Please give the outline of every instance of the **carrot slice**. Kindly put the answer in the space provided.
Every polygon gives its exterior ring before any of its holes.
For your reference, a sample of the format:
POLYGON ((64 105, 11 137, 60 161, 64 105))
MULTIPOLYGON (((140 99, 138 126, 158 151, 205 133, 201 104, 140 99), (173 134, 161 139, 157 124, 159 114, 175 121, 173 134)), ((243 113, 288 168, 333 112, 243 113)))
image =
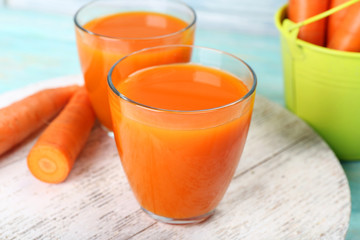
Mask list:
POLYGON ((45 89, 12 104, 4 108, 0 109, 0 155, 1 155, 22 141, 32 133, 37 130, 56 115, 64 106, 68 101, 79 86, 71 86, 52 89, 45 89))
POLYGON ((342 21, 339 25, 337 29, 334 33, 332 37, 329 41, 327 47, 330 48, 344 51, 359 52, 360 50, 360 1, 348 7, 346 14, 342 21))
POLYGON ((30 152, 27 158, 28 167, 31 173, 38 179, 44 182, 51 183, 58 183, 62 182, 66 179, 70 172, 78 155, 85 144, 95 121, 95 115, 86 91, 84 88, 80 88, 74 95, 59 115, 51 123, 44 131, 30 152))
MULTIPOLYGON (((288 18, 292 21, 296 23, 300 22, 306 19, 325 11, 329 9, 330 0, 289 0, 288 11, 288 18)), ((320 46, 324 46, 325 44, 326 19, 323 19, 301 27, 298 36, 298 38, 303 40, 320 46)))
MULTIPOLYGON (((339 25, 343 20, 347 13, 348 8, 345 8, 329 16, 328 21, 327 33, 327 37, 328 41, 332 38, 339 25)), ((333 8, 346 2, 350 0, 331 0, 330 3, 330 8, 333 8)))

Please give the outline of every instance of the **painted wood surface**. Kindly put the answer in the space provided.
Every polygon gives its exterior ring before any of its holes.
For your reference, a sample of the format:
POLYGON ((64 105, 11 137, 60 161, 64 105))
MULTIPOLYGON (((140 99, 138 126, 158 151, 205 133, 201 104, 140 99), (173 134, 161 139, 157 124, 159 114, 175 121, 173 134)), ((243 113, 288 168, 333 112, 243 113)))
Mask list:
MULTIPOLYGON (((196 10, 198 17, 198 23, 201 28, 211 28, 228 29, 250 33, 262 34, 275 34, 276 32, 272 19, 275 11, 281 6, 287 2, 287 0, 267 0, 265 1, 257 0, 182 0, 191 6, 196 10)), ((73 15, 79 7, 91 1, 91 0, 15 0, 6 0, 7 6, 11 8, 20 9, 28 9, 50 13, 59 13, 73 15)))
MULTIPOLYGON (((133 196, 123 172, 114 142, 99 126, 95 127, 70 176, 64 183, 53 185, 40 182, 31 175, 26 166, 26 157, 38 134, 34 134, 30 139, 0 158, 0 230, 0 239, 198 239, 293 239, 344 239, 348 226, 350 211, 350 193, 346 177, 337 159, 325 143, 303 122, 281 107, 257 95, 251 127, 244 153, 231 184, 215 215, 202 224, 187 226, 173 226, 156 222, 142 212, 133 196)), ((0 108, 39 89, 82 81, 80 76, 73 76, 46 81, 0 95, 0 108)))
MULTIPOLYGON (((72 15, 66 15, 0 8, 0 77, 2 84, 0 84, 0 93, 51 78, 65 75, 78 74, 80 70, 77 53, 72 15)), ((261 25, 260 29, 254 28, 250 34, 246 29, 235 29, 224 24, 216 25, 216 28, 199 14, 199 22, 204 22, 197 27, 195 44, 202 46, 214 48, 235 54, 250 64, 256 73, 259 80, 258 92, 278 103, 283 103, 283 90, 281 73, 282 69, 280 53, 279 40, 270 12, 268 12, 266 20, 261 25), (262 28, 268 28, 267 32, 261 32, 262 28)), ((228 25, 234 26, 243 20, 239 19, 228 25)), ((216 11, 215 5, 210 11, 216 11)), ((206 8, 201 8, 204 13, 206 8)), ((264 8, 269 7, 265 4, 264 8)))

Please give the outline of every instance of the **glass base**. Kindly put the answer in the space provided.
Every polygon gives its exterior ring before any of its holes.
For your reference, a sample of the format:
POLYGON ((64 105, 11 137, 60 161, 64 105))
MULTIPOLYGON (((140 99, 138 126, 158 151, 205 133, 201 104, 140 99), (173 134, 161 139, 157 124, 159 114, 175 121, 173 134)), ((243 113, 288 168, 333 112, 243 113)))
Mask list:
POLYGON ((109 137, 114 138, 114 135, 113 131, 110 130, 99 122, 100 127, 106 132, 109 137))
POLYGON ((210 217, 214 214, 215 210, 213 210, 208 213, 204 214, 200 216, 188 218, 181 218, 181 219, 162 217, 164 216, 159 216, 141 207, 141 209, 151 217, 157 221, 159 221, 168 224, 180 225, 191 224, 196 224, 204 221, 210 217))

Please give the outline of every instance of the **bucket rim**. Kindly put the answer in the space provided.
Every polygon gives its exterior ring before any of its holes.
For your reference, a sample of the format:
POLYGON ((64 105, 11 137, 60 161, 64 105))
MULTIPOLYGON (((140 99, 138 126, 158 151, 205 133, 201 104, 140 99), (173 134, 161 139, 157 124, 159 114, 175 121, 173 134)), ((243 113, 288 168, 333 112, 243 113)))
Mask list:
MULTIPOLYGON (((332 49, 326 47, 320 46, 304 41, 300 39, 296 38, 295 43, 300 46, 303 47, 317 51, 325 54, 334 55, 351 58, 359 58, 360 60, 360 52, 351 52, 343 51, 332 49)), ((277 10, 277 11, 274 18, 276 27, 282 35, 283 36, 290 39, 290 35, 288 31, 284 28, 282 23, 285 18, 282 16, 285 16, 285 11, 287 10, 288 4, 285 4, 277 10)))

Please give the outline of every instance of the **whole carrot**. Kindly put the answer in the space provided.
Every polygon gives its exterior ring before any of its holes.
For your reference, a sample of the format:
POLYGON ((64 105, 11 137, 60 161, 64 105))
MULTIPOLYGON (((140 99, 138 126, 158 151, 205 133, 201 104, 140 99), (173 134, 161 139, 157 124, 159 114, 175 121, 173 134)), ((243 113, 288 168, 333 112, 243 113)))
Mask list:
POLYGON ((339 25, 337 29, 334 33, 332 37, 329 41, 327 47, 330 48, 345 51, 360 52, 360 1, 350 6, 347 10, 346 15, 343 20, 339 25))
MULTIPOLYGON (((328 20, 327 33, 327 40, 332 39, 333 36, 339 25, 340 25, 347 13, 348 8, 345 8, 329 16, 328 20)), ((331 0, 330 3, 330 8, 333 8, 346 2, 350 0, 331 0)))
POLYGON ((79 153, 85 144, 87 139, 94 124, 95 119, 95 115, 92 108, 86 91, 84 88, 80 88, 74 95, 59 115, 51 123, 44 131, 30 152, 27 158, 28 167, 31 173, 38 179, 44 182, 53 183, 59 183, 65 180, 69 174, 79 153))
MULTIPOLYGON (((300 22, 308 18, 318 14, 327 10, 328 10, 329 6, 330 0, 289 0, 288 11, 288 18, 295 23, 300 22)), ((324 46, 325 44, 326 19, 323 19, 301 27, 298 36, 298 38, 303 40, 320 46, 324 46)))
POLYGON ((4 153, 22 141, 32 133, 37 130, 56 115, 64 106, 68 101, 78 87, 79 86, 73 86, 63 87, 52 89, 48 89, 40 91, 32 95, 14 103, 4 108, 0 109, 0 156, 4 153))

